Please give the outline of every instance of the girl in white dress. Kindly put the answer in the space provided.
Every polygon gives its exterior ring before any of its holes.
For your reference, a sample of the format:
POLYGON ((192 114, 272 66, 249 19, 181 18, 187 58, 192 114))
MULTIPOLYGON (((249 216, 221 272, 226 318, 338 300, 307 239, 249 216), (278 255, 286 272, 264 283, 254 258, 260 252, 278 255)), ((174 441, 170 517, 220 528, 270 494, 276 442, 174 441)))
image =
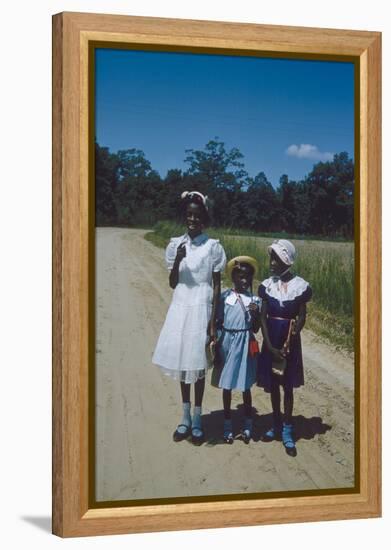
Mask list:
POLYGON ((172 238, 166 249, 166 261, 169 272, 169 284, 174 290, 173 296, 152 360, 164 373, 180 381, 183 409, 183 416, 173 435, 174 441, 181 441, 191 435, 193 444, 201 444, 204 439, 204 433, 201 425, 202 403, 205 384, 205 375, 208 368, 208 363, 205 349, 208 337, 212 340, 216 340, 216 316, 221 286, 221 274, 226 264, 226 256, 223 248, 218 240, 209 238, 203 231, 209 220, 207 198, 197 191, 182 193, 182 199, 188 232, 181 236, 172 238), (195 407, 191 417, 190 389, 193 382, 195 387, 195 407))

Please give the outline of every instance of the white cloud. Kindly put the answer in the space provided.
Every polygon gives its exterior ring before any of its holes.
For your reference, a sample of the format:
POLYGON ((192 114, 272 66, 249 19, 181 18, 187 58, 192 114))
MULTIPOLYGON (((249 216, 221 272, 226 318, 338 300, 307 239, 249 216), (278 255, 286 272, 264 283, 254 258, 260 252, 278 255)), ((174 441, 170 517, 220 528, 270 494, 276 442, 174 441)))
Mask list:
POLYGON ((299 144, 301 145, 291 144, 286 150, 287 155, 296 157, 302 159, 307 159, 323 161, 328 161, 333 159, 333 153, 327 152, 323 152, 319 151, 318 147, 314 145, 308 144, 299 144))

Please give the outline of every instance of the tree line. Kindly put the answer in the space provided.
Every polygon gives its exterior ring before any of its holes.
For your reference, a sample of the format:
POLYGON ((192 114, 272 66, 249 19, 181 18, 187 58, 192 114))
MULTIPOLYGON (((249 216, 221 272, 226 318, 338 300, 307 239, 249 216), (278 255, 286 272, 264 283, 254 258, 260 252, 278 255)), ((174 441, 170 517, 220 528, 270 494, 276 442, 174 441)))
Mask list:
POLYGON ((280 232, 327 237, 353 238, 354 187, 354 164, 345 151, 335 155, 332 161, 318 162, 304 179, 298 181, 292 180, 286 175, 282 175, 278 186, 274 188, 263 171, 252 177, 246 172, 242 154, 237 148, 227 149, 224 143, 217 138, 207 143, 203 150, 189 149, 185 151, 186 170, 171 168, 163 179, 151 165, 143 151, 134 148, 113 153, 106 147, 95 144, 95 173, 96 177, 95 198, 97 226, 130 226, 151 225, 161 220, 179 221, 181 217, 179 197, 184 190, 197 190, 207 195, 212 201, 212 224, 217 227, 237 228, 260 232, 280 232))

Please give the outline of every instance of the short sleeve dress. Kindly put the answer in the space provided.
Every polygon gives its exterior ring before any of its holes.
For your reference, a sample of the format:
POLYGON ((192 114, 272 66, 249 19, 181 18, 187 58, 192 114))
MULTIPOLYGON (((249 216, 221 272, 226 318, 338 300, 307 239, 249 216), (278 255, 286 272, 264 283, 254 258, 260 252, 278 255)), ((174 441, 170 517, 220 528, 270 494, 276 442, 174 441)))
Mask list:
POLYGON ((186 256, 181 262, 179 268, 179 281, 174 291, 171 303, 151 361, 166 374, 185 383, 192 383, 205 376, 208 365, 205 348, 207 340, 207 327, 211 316, 213 293, 213 286, 212 273, 224 271, 226 263, 226 256, 223 248, 218 240, 209 238, 207 234, 202 233, 193 239, 187 234, 171 239, 166 250, 166 263, 169 271, 173 268, 178 246, 184 242, 186 249, 186 256))
MULTIPOLYGON (((282 349, 288 335, 290 320, 296 318, 299 312, 300 304, 308 302, 312 296, 312 290, 308 282, 299 276, 295 276, 290 280, 284 283, 279 279, 271 277, 263 281, 259 287, 258 293, 262 301, 266 301, 267 307, 267 324, 269 336, 272 346, 278 349, 282 349)), ((290 351, 287 357, 287 366, 282 383, 285 388, 290 389, 302 386, 304 382, 304 376, 301 341, 300 334, 296 337, 291 339, 290 346, 290 351)), ((270 392, 272 379, 272 356, 264 342, 258 360, 258 376, 257 385, 270 392)))
POLYGON ((217 385, 221 389, 247 391, 256 382, 257 362, 257 357, 249 355, 249 346, 250 338, 254 338, 251 318, 248 307, 251 302, 256 303, 259 309, 261 301, 257 296, 252 296, 250 293, 240 294, 240 301, 237 295, 233 290, 229 289, 222 293, 218 310, 217 318, 220 334, 219 341, 219 345, 223 366, 217 385))

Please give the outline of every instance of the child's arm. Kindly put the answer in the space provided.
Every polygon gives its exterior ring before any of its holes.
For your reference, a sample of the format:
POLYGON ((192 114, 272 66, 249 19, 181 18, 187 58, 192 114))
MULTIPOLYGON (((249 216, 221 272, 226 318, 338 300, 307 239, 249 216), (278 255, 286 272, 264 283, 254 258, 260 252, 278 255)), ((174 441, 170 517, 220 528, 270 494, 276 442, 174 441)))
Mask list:
POLYGON ((224 292, 223 294, 220 294, 220 298, 218 299, 218 303, 216 313, 216 330, 221 330, 223 326, 224 318, 225 294, 224 296, 224 292))
POLYGON ((175 289, 178 283, 179 277, 179 267, 180 263, 182 260, 186 255, 186 251, 185 244, 183 243, 177 248, 177 252, 174 263, 169 275, 169 284, 172 289, 175 289))
POLYGON ((261 315, 260 313, 258 304, 254 302, 251 302, 249 306, 250 315, 251 315, 252 326, 252 330, 255 334, 256 333, 258 332, 261 325, 261 315))
POLYGON ((211 340, 216 340, 217 335, 216 330, 216 324, 217 310, 220 299, 221 287, 221 272, 212 272, 213 288, 213 292, 212 311, 211 318, 209 323, 208 332, 211 340))
POLYGON ((266 346, 276 361, 280 361, 285 358, 281 351, 273 347, 270 341, 267 325, 267 301, 263 299, 262 303, 260 317, 260 324, 263 337, 266 346))
POLYGON ((306 303, 301 303, 299 307, 299 311, 296 322, 292 330, 292 336, 298 335, 300 333, 304 326, 306 321, 306 316, 307 310, 306 303))

